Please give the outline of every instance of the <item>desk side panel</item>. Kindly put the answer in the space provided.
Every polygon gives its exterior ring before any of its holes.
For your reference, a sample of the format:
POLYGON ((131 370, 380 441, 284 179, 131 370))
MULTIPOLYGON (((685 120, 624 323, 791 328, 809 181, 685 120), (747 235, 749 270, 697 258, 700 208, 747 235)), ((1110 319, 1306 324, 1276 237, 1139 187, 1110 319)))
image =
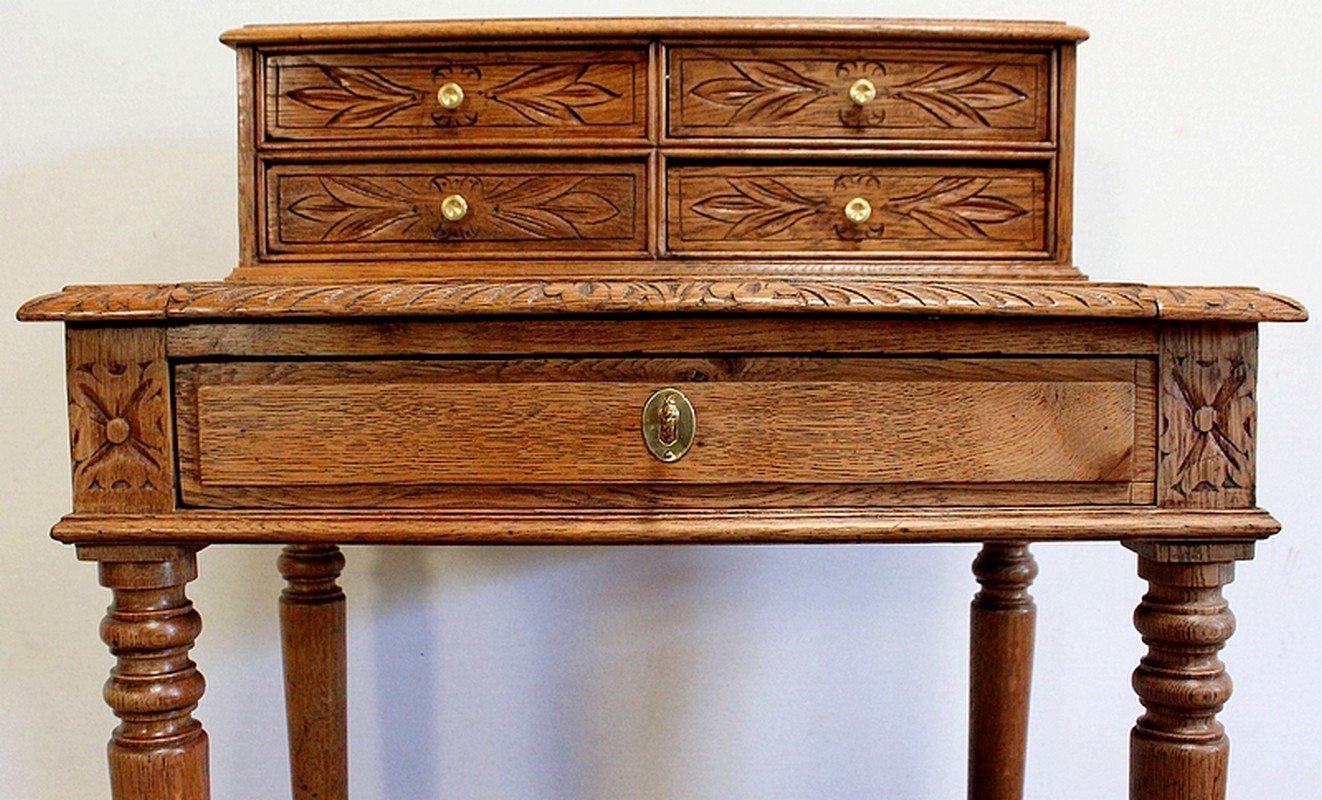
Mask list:
POLYGON ((175 471, 169 367, 166 356, 166 339, 164 327, 109 327, 70 325, 67 330, 67 371, 74 505, 76 512, 139 513, 172 510, 175 506, 175 471))

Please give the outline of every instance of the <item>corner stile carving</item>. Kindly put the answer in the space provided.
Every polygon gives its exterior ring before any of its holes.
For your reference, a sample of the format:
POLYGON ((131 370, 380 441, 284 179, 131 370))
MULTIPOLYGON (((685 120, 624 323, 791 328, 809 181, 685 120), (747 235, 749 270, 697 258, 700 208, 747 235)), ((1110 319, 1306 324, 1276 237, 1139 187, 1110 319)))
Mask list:
POLYGON ((1256 372, 1257 328, 1246 325, 1176 325, 1162 328, 1158 500, 1163 507, 1224 508, 1251 507, 1255 501, 1256 372))
POLYGON ((70 327, 67 337, 69 412, 75 511, 138 512, 171 510, 174 504, 174 475, 168 382, 164 329, 148 327, 70 327))

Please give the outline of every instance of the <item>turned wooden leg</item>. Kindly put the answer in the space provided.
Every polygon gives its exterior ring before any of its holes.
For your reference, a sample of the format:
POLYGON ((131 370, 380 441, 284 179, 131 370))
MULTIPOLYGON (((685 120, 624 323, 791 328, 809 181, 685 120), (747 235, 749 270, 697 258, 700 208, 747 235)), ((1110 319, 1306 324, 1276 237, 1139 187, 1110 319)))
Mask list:
POLYGON ((192 714, 204 691, 205 681, 188 655, 203 623, 185 594, 185 584, 196 577, 195 548, 81 545, 78 557, 99 562, 100 583, 113 591, 113 600, 101 625, 101 636, 117 660, 104 689, 104 698, 122 723, 113 732, 108 751, 112 797, 116 800, 209 800, 208 737, 192 714))
POLYGON ((1252 558, 1253 544, 1173 545, 1155 543, 1126 545, 1139 554, 1139 575, 1148 581, 1149 588, 1135 612, 1133 620, 1149 649, 1133 676, 1133 686, 1146 710, 1131 733, 1130 800, 1221 800, 1225 797, 1229 742, 1216 716, 1230 696, 1232 685, 1218 654, 1235 629, 1235 620, 1221 591, 1233 578, 1235 560, 1252 558))
POLYGON ((280 598, 280 609, 292 791, 295 800, 345 800, 348 796, 345 595, 336 582, 344 566, 344 557, 335 545, 286 545, 277 563, 287 585, 280 598))
POLYGON ((968 797, 972 800, 1017 800, 1022 797, 1034 639, 1035 605, 1027 590, 1037 574, 1037 566, 1026 543, 985 543, 973 563, 973 572, 981 587, 971 603, 968 797))

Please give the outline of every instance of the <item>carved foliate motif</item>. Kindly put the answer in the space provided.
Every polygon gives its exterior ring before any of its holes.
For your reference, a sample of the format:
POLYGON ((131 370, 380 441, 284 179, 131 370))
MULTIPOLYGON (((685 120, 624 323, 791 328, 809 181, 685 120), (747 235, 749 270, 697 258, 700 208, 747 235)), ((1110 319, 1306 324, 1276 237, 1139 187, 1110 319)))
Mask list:
POLYGON ((546 54, 544 60, 522 63, 481 53, 441 59, 429 55, 377 64, 372 60, 330 56, 275 58, 275 128, 297 137, 305 129, 386 131, 402 128, 434 128, 440 130, 475 127, 511 129, 557 127, 574 128, 627 125, 641 129, 635 90, 643 63, 641 54, 623 53, 608 59, 571 54, 546 54), (462 89, 462 100, 452 107, 441 104, 437 90, 452 83, 462 89))
MULTIPOLYGON (((843 107, 837 112, 841 122, 848 126, 885 125, 888 109, 898 104, 911 104, 948 128, 964 125, 992 127, 986 112, 1025 102, 1029 94, 995 77, 1000 65, 948 63, 914 72, 913 65, 905 65, 894 71, 881 61, 865 61, 839 61, 834 68, 835 77, 847 82, 863 78, 871 79, 877 90, 875 100, 863 107, 843 107)), ((712 78, 693 86, 692 94, 705 101, 731 109, 728 125, 788 120, 818 101, 839 96, 838 85, 813 78, 784 62, 747 60, 730 62, 736 76, 712 78)))
POLYGON ((163 352, 163 333, 156 329, 107 328, 103 329, 74 329, 69 331, 68 388, 75 507, 79 510, 130 512, 167 509, 173 506, 173 468, 169 429, 168 371, 163 352))
POLYGON ((325 243, 481 241, 531 241, 623 239, 634 237, 635 179, 631 174, 522 174, 480 175, 462 174, 322 175, 289 174, 276 179, 281 213, 280 241, 284 243, 325 243), (442 198, 458 194, 466 200, 468 210, 462 219, 448 220, 442 212, 442 198))
POLYGON ((1162 338, 1161 418, 1159 498, 1162 505, 1208 508, 1247 507, 1254 503, 1255 439, 1256 330, 1248 327, 1179 326, 1165 328, 1162 338))
POLYGON ((325 81, 322 85, 303 86, 288 92, 286 96, 295 103, 330 114, 323 123, 328 126, 372 127, 383 123, 402 110, 418 105, 424 96, 422 91, 393 82, 377 72, 367 68, 321 66, 325 81))
POLYGON ((801 48, 726 48, 678 50, 672 56, 672 77, 678 89, 671 99, 677 113, 670 126, 675 135, 775 135, 828 136, 1004 140, 1048 138, 1048 61, 1038 54, 958 53, 901 49, 824 51, 801 48), (860 83, 868 88, 860 95, 851 90, 860 83))
POLYGON ((713 249, 707 242, 732 242, 764 249, 786 246, 820 249, 832 242, 860 242, 870 249, 897 250, 916 242, 951 249, 1044 251, 1045 246, 1041 174, 1028 171, 928 172, 896 168, 858 173, 826 168, 792 168, 680 167, 672 176, 672 191, 683 203, 672 210, 681 224, 671 238, 677 252, 686 248, 713 249), (865 222, 851 222, 843 210, 855 197, 867 201, 872 212, 865 222))

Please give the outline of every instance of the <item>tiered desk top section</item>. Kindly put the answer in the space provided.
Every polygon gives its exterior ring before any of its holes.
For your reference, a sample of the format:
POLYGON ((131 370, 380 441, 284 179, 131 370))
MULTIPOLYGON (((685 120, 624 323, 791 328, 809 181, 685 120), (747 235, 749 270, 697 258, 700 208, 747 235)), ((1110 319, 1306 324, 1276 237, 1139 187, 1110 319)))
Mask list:
POLYGON ((1058 23, 788 20, 629 19, 358 24, 248 27, 222 37, 239 51, 242 261, 237 278, 606 276, 867 273, 1068 279, 1081 277, 1071 264, 1074 52, 1085 31, 1058 23))

